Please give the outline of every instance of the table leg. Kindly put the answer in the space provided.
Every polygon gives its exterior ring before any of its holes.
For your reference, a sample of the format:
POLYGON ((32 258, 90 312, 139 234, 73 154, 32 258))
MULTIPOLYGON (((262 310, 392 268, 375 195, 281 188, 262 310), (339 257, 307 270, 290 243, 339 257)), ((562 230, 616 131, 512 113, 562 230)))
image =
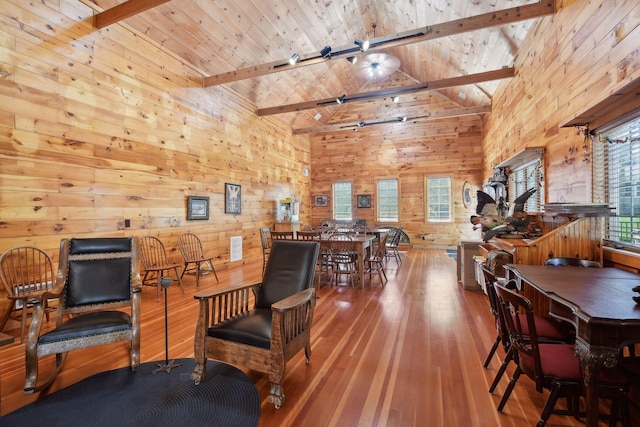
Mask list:
POLYGON ((586 426, 593 427, 598 426, 598 400, 599 372, 602 367, 612 367, 617 364, 618 352, 613 349, 608 348, 594 349, 582 339, 578 338, 575 345, 575 351, 580 360, 580 362, 585 390, 586 418, 586 426))

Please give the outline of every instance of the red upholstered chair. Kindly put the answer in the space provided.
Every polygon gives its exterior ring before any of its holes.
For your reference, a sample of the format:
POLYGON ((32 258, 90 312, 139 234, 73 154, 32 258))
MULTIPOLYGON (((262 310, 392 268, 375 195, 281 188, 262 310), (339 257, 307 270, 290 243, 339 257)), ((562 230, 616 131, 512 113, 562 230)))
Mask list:
MULTIPOLYGON (((494 316, 496 328, 498 333, 483 366, 487 368, 501 343, 506 353, 505 357, 489 389, 489 393, 493 393, 509 364, 513 360, 514 354, 514 350, 511 346, 505 323, 500 310, 498 299, 495 289, 497 282, 496 277, 486 266, 482 266, 488 298, 490 303, 490 311, 494 316)), ((534 321, 536 325, 538 340, 542 342, 553 343, 572 343, 575 337, 574 335, 564 331, 554 322, 546 318, 534 315, 534 321)), ((516 285, 513 280, 504 285, 510 289, 516 289, 516 285)), ((526 329, 526 322, 521 322, 524 326, 526 329)), ((517 316, 524 316, 522 313, 517 316)))
MULTIPOLYGON (((517 365, 511 380, 498 406, 498 411, 502 411, 517 381, 523 373, 534 381, 537 391, 541 392, 546 388, 550 393, 542 410, 537 426, 544 426, 552 413, 580 416, 578 405, 579 397, 583 395, 583 381, 578 357, 574 353, 574 346, 569 344, 539 343, 531 302, 521 295, 500 285, 495 285, 501 311, 517 365), (567 410, 556 410, 555 405, 559 397, 567 397, 567 410)), ((612 400, 610 418, 613 425, 619 414, 625 426, 630 426, 630 420, 627 396, 628 388, 628 381, 618 368, 603 368, 600 372, 599 393, 600 397, 612 400)))
POLYGON ((271 388, 268 400, 279 409, 285 398, 282 387, 282 381, 287 361, 304 348, 308 364, 311 356, 310 333, 316 300, 313 285, 314 274, 320 243, 309 241, 275 240, 272 244, 262 283, 251 285, 232 286, 221 289, 201 292, 195 295, 200 307, 194 342, 194 352, 196 364, 190 377, 198 384, 205 376, 207 357, 269 374, 271 388))

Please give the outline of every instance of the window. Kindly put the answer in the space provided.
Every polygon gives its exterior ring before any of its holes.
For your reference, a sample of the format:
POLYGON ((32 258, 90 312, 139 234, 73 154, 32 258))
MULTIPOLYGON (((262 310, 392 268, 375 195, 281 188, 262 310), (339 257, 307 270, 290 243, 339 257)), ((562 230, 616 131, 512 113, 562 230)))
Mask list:
POLYGON ((432 222, 444 222, 451 221, 452 217, 452 208, 451 204, 452 200, 451 193, 451 177, 425 177, 426 203, 427 221, 432 222))
POLYGON ((640 112, 631 120, 613 127, 605 128, 598 132, 597 138, 593 143, 592 149, 593 179, 593 203, 606 203, 612 208, 615 215, 606 219, 605 239, 618 243, 640 247, 640 112))
POLYGON ((398 201, 399 189, 399 184, 398 179, 379 179, 377 182, 377 222, 399 222, 399 205, 398 201))
POLYGON ((336 182, 332 184, 333 190, 333 218, 337 220, 352 220, 352 189, 351 182, 336 182))
POLYGON ((539 212, 544 204, 544 192, 539 186, 543 182, 542 165, 542 158, 540 157, 525 164, 512 169, 509 174, 508 183, 508 187, 509 191, 508 198, 511 205, 517 198, 528 190, 533 188, 538 190, 527 200, 525 207, 525 211, 530 212, 539 212))

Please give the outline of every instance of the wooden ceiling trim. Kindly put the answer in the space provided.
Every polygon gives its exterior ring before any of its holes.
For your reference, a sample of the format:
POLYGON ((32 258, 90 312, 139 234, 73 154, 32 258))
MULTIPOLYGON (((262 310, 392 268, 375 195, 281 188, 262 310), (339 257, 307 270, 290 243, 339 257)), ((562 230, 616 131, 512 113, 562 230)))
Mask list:
MULTIPOLYGON (((343 103, 349 103, 365 101, 377 98, 381 98, 400 95, 422 91, 430 91, 439 90, 456 86, 460 86, 513 77, 515 74, 515 69, 511 67, 470 75, 444 79, 420 84, 370 92, 345 96, 343 103)), ((257 111, 257 116, 263 116, 293 112, 322 107, 336 106, 336 98, 325 98, 327 99, 303 102, 295 104, 259 109, 257 111)))
MULTIPOLYGON (((370 53, 378 50, 441 38, 476 30, 537 18, 556 13, 555 0, 549 0, 460 19, 386 36, 378 37, 370 40, 370 46, 366 53, 370 53)), ((355 44, 351 44, 332 50, 331 55, 323 57, 320 52, 301 55, 298 63, 292 65, 288 62, 289 58, 259 65, 252 66, 220 74, 204 77, 204 87, 218 85, 316 64, 363 54, 355 44)))
POLYGON ((429 113, 425 115, 410 117, 395 117, 387 119, 346 123, 340 123, 322 126, 306 128, 293 129, 293 135, 352 130, 356 130, 363 127, 368 127, 376 125, 389 124, 402 122, 412 124, 426 121, 451 118, 490 113, 492 109, 491 105, 485 105, 481 106, 465 107, 454 109, 442 110, 429 113))
POLYGON ((130 0, 102 12, 94 16, 94 26, 97 30, 113 24, 157 6, 172 1, 170 0, 130 0))

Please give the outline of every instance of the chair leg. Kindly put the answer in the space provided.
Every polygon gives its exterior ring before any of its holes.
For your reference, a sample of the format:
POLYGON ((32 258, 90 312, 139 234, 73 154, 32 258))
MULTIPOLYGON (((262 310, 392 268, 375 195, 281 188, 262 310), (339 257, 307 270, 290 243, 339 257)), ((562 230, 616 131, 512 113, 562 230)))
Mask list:
POLYGON ((483 365, 484 368, 487 368, 494 355, 498 348, 498 347, 502 340, 500 335, 498 333, 498 335, 491 348, 485 361, 483 365))
MULTIPOLYGON (((183 294, 185 293, 183 287, 181 278, 179 274, 178 269, 179 268, 175 267, 173 268, 178 282, 179 286, 181 289, 183 294)), ((199 272, 195 273, 198 274, 199 272)), ((159 292, 159 287, 158 290, 159 292)))
POLYGON ((538 422, 536 427, 544 427, 554 408, 561 390, 562 386, 558 381, 554 381, 551 388, 550 393, 544 406, 538 422))
POLYGON ((219 280, 214 266, 213 265, 212 261, 206 261, 208 262, 215 277, 217 282, 219 283, 219 280))
POLYGON ((493 393, 504 373, 509 363, 513 358, 513 352, 512 348, 510 348, 505 357, 497 373, 489 390, 489 393, 493 393))
POLYGON ((518 379, 522 372, 522 371, 518 365, 515 371, 509 384, 498 406, 498 412, 502 412, 503 409, 510 396, 510 395, 513 390, 518 379))

